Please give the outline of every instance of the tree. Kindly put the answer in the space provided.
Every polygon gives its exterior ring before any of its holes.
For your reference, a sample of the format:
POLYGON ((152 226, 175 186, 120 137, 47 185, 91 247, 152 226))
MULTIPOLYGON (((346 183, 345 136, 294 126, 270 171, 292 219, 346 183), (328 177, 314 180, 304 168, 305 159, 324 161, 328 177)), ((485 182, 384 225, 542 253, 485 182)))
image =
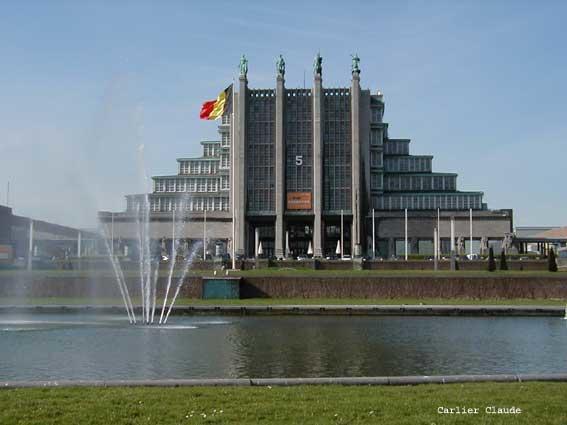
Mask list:
POLYGON ((488 265, 488 271, 491 272, 495 271, 496 269, 496 262, 495 262, 493 249, 491 246, 489 250, 488 265))
POLYGON ((506 255, 504 249, 501 251, 500 262, 500 270, 508 270, 506 255))
POLYGON ((553 248, 551 248, 549 252, 548 259, 548 270, 551 272, 557 272, 558 270, 555 253, 553 248))

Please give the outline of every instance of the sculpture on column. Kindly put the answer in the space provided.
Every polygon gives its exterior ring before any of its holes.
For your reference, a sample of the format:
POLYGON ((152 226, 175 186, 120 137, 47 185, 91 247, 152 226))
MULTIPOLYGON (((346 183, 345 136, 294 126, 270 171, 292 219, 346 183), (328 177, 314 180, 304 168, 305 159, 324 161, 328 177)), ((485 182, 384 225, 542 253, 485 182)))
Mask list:
POLYGON ((317 75, 322 75, 322 62, 323 60, 319 52, 318 52, 315 58, 314 63, 314 74, 317 75))
POLYGON ((245 56, 244 53, 241 57, 239 65, 240 73, 240 75, 245 77, 247 76, 248 68, 248 61, 245 56))
POLYGON ((360 69, 359 67, 360 59, 356 52, 354 55, 351 55, 352 59, 352 64, 351 66, 353 75, 355 73, 360 74, 360 69))
POLYGON ((488 251, 488 238, 484 236, 481 237, 480 246, 480 254, 485 256, 488 251))
POLYGON ((458 237, 457 246, 457 255, 461 256, 462 255, 464 254, 464 238, 461 236, 458 237))
POLYGON ((276 67, 277 75, 281 75, 283 77, 285 74, 285 61, 282 55, 280 54, 278 58, 276 60, 276 67))

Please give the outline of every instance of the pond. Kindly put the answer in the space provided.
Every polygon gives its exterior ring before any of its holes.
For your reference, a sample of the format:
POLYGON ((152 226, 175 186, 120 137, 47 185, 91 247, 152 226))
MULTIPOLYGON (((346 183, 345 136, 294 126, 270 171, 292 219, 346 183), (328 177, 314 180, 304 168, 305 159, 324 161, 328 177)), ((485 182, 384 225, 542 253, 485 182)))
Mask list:
POLYGON ((123 316, 84 314, 46 314, 17 315, 0 314, 0 380, 121 379, 304 377, 482 374, 567 372, 567 321, 554 317, 390 317, 294 316, 243 317, 238 316, 171 316, 167 326, 132 326, 127 324, 123 316))

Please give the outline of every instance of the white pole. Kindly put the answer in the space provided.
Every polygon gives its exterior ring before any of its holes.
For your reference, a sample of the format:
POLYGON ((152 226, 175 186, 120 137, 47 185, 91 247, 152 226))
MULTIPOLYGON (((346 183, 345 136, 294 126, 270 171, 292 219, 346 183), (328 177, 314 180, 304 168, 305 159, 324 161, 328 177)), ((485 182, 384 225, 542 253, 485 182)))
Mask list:
POLYGON ((437 258, 441 259, 441 209, 437 207, 437 258))
POLYGON ((434 231, 434 270, 437 270, 438 268, 438 258, 439 260, 438 253, 438 230, 435 226, 434 231))
POLYGON ((450 242, 451 255, 453 255, 455 250, 455 224, 454 217, 451 217, 450 226, 450 230, 451 244, 450 242))
POLYGON ((81 258, 81 251, 82 235, 80 231, 78 231, 77 244, 77 257, 80 258, 81 258))
POLYGON ((29 240, 28 253, 28 257, 27 270, 30 271, 32 270, 32 266, 33 248, 33 221, 34 220, 30 219, 29 228, 29 240))
POLYGON ((470 255, 472 260, 473 250, 473 224, 472 219, 473 221, 473 212, 471 207, 470 210, 470 255))
POLYGON ((344 226, 344 213, 342 209, 341 212, 341 238, 340 249, 341 259, 343 259, 344 255, 344 248, 343 250, 344 244, 343 230, 344 226))
POLYGON ((170 261, 174 261, 174 255, 176 255, 175 248, 175 210, 172 210, 172 251, 170 261))
POLYGON ((112 257, 114 253, 114 214, 115 213, 111 212, 111 253, 112 257))
POLYGON ((206 207, 205 202, 203 206, 204 207, 204 211, 203 228, 203 261, 207 260, 206 259, 206 210, 207 212, 206 207))
POLYGON ((6 201, 6 206, 9 206, 10 204, 10 183, 8 180, 7 184, 6 201))
POLYGON ((232 269, 236 269, 235 249, 235 214, 233 211, 232 231, 231 251, 232 269))
POLYGON ((405 259, 407 262, 408 258, 408 218, 407 207, 405 210, 405 259))
POLYGON ((375 242, 375 210, 373 207, 372 212, 372 250, 373 254, 372 257, 374 260, 376 255, 375 242))
POLYGON ((255 248, 254 257, 256 258, 258 257, 259 245, 259 232, 258 227, 255 227, 255 248))
POLYGON ((286 250, 285 257, 289 257, 290 256, 289 241, 289 231, 286 230, 286 250))

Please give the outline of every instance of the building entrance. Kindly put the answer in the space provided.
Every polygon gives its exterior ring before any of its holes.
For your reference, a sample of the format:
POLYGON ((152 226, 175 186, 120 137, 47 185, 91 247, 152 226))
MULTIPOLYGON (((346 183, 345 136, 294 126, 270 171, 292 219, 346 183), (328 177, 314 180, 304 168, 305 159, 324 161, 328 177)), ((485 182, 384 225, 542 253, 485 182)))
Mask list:
POLYGON ((313 238, 313 227, 311 223, 295 223, 291 224, 288 224, 286 229, 289 242, 289 256, 296 257, 299 255, 308 255, 309 245, 312 244, 313 238))
MULTIPOLYGON (((341 240, 341 229, 340 218, 338 221, 326 219, 324 229, 325 229, 324 236, 325 237, 324 244, 324 256, 332 258, 336 256, 340 258, 340 253, 337 255, 337 247, 341 245, 339 243, 341 240)), ((345 218, 343 225, 343 236, 342 238, 344 246, 342 247, 343 255, 351 255, 351 221, 345 218)))

